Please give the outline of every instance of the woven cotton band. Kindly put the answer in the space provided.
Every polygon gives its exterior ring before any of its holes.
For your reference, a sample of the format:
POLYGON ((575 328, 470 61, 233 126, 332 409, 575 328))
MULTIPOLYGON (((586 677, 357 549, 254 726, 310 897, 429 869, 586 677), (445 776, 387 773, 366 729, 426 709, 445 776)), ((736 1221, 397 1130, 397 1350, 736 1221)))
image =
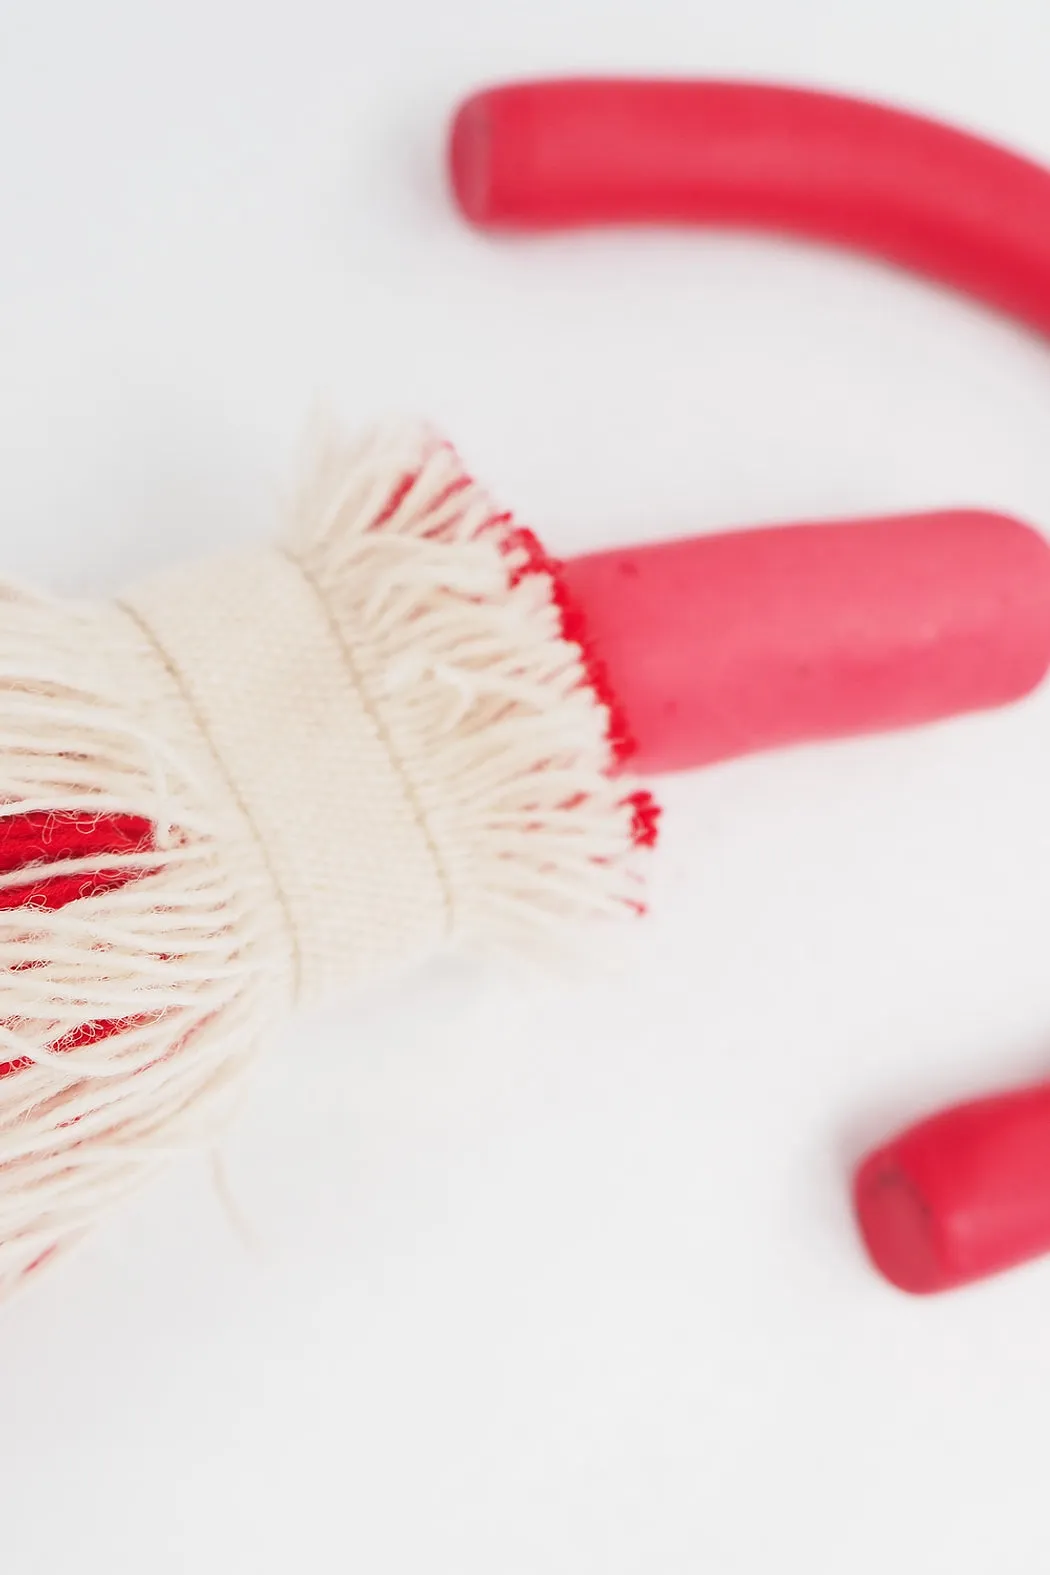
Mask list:
POLYGON ((449 924, 448 904, 435 856, 409 788, 353 671, 352 633, 339 634, 320 594, 297 562, 279 550, 225 558, 163 575, 122 598, 123 607, 147 631, 183 698, 182 738, 199 758, 200 771, 213 774, 231 820, 242 819, 241 838, 265 868, 286 929, 291 987, 296 995, 314 1000, 353 979, 379 976, 435 948, 449 924))

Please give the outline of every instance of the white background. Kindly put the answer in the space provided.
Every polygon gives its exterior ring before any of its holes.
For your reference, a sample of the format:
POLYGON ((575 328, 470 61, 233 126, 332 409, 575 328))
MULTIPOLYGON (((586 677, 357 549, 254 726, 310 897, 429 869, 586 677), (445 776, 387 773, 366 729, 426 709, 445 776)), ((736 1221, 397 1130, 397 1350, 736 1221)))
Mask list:
MULTIPOLYGON (((205 1160, 184 1164, 70 1264, 0 1314, 0 1568, 8 1575, 333 1571, 377 1575, 885 1575, 1025 1575, 1050 1561, 1050 1261, 957 1296, 918 1303, 889 1291, 864 1264, 847 1211, 848 1168, 863 1147, 931 1104, 1050 1069, 1050 692, 1008 713, 905 737, 752 761, 671 783, 653 917, 582 978, 525 983, 451 963, 391 995, 288 1027, 223 1151, 230 1185, 254 1245, 234 1229, 205 1160)), ((560 549, 729 525, 968 502, 1006 507, 1050 528, 1050 362, 1045 348, 993 317, 879 268, 806 249, 725 237, 603 236, 493 245, 463 231, 440 179, 443 125, 456 96, 497 76, 584 70, 769 76, 874 94, 955 119, 1050 159, 1050 10, 1039 0, 168 0, 0 0, 0 513, 3 566, 61 589, 94 590, 217 542, 266 537, 309 410, 322 400, 353 426, 393 412, 424 413, 448 428, 474 468, 560 549)))

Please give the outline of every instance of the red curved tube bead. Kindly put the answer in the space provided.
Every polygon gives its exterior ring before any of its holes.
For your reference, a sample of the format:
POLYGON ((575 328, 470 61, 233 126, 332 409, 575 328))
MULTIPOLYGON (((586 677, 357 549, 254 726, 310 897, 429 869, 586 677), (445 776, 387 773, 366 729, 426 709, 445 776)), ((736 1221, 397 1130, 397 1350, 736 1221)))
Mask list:
POLYGON ((449 167, 461 211, 478 226, 527 229, 617 223, 732 225, 795 234, 856 248, 929 275, 1050 334, 1050 172, 1011 151, 920 116, 831 94, 765 85, 695 81, 569 80, 518 84, 486 90, 465 101, 454 118, 449 167))
POLYGON ((566 588, 580 612, 593 654, 604 670, 635 748, 631 766, 646 772, 686 769, 782 745, 888 730, 1006 703, 1032 690, 1050 667, 1050 546, 1032 530, 1007 517, 974 511, 955 511, 833 524, 801 525, 694 538, 583 557, 563 565, 566 588))
POLYGON ((864 1241, 875 1266, 898 1288, 919 1295, 956 1288, 1050 1251, 1050 1084, 957 1105, 912 1127, 864 1160, 854 1179, 854 1204, 864 1241))

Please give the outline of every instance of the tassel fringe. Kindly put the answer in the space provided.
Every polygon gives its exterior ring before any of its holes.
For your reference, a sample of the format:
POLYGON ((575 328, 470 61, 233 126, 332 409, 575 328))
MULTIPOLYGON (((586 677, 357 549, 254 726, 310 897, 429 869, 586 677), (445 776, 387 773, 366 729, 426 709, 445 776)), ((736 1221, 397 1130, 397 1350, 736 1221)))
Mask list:
MULTIPOLYGON (((138 1186, 171 1152, 209 1140, 282 1004, 272 982, 285 971, 280 928, 264 875, 247 879, 192 745, 166 732, 138 671, 147 661, 140 632, 118 608, 76 607, 0 586, 0 1294, 79 1239, 94 1219, 138 1186)), ((617 772, 627 744, 587 655, 582 631, 540 546, 471 481, 448 445, 419 434, 350 448, 330 442, 301 498, 285 550, 315 588, 361 694, 392 756, 439 872, 449 936, 470 944, 536 947, 583 918, 617 916, 642 904, 637 852, 656 836, 653 802, 617 772)), ((318 835, 305 806, 303 836, 318 835)))
POLYGON ((641 905, 642 885, 636 852, 655 841, 657 813, 651 797, 616 773, 631 745, 588 649, 580 618, 565 596, 556 568, 533 535, 503 513, 467 474, 452 447, 425 432, 376 437, 357 449, 327 442, 297 510, 289 547, 334 614, 350 663, 400 765, 432 842, 448 895, 451 931, 471 944, 543 945, 583 919, 618 916, 641 905))

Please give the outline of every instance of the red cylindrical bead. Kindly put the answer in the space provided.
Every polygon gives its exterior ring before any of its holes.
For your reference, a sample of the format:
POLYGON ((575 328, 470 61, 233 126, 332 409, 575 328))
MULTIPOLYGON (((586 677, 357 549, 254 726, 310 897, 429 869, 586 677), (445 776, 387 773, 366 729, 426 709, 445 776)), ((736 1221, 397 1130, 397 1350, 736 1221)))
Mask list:
POLYGON ((1050 548, 1040 535, 1006 516, 970 511, 952 511, 834 524, 802 525, 694 538, 587 556, 565 564, 564 579, 637 749, 631 765, 648 773, 688 768, 779 746, 899 728, 1015 700, 1036 686, 1050 666, 1050 548))
POLYGON ((921 1295, 961 1286, 1050 1252, 1050 1083, 960 1105, 918 1123, 869 1156, 858 1169, 854 1182, 855 1209, 865 1243, 875 1266, 899 1289, 921 1295))

